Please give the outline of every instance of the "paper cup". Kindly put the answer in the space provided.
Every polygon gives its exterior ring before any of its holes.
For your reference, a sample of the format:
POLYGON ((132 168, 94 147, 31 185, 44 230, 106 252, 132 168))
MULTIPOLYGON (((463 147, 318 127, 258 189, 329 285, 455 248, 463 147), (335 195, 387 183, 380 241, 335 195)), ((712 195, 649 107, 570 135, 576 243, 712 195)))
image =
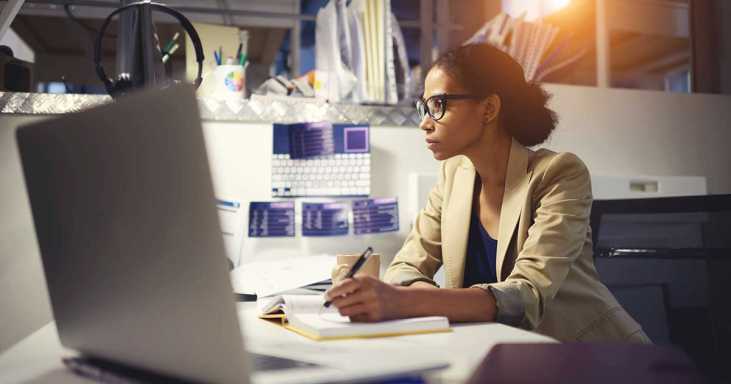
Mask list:
MULTIPOLYGON (((336 284, 344 278, 350 270, 360 255, 341 254, 336 256, 336 266, 333 268, 331 276, 334 284, 336 284)), ((365 275, 379 278, 380 266, 380 254, 373 253, 366 262, 354 276, 363 276, 365 275)))

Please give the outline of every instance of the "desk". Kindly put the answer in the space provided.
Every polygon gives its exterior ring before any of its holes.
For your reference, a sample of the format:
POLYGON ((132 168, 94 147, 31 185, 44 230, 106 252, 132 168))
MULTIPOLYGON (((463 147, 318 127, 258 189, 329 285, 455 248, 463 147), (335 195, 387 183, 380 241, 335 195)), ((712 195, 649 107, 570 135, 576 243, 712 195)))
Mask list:
MULTIPOLYGON (((453 332, 370 339, 355 339, 317 342, 305 338, 269 322, 257 318, 257 311, 254 303, 238 303, 238 310, 244 334, 247 349, 256 352, 329 363, 334 361, 344 364, 353 360, 353 356, 363 356, 374 353, 392 355, 396 361, 407 359, 447 359, 451 364, 449 368, 429 373, 425 377, 430 382, 460 383, 466 381, 487 352, 496 344, 502 342, 556 342, 551 338, 500 324, 490 323, 456 324, 452 326, 453 332)), ((60 360, 61 356, 72 355, 74 351, 66 350, 59 344, 55 323, 49 323, 0 355, 0 383, 54 383, 65 384, 90 382, 66 371, 60 360)))

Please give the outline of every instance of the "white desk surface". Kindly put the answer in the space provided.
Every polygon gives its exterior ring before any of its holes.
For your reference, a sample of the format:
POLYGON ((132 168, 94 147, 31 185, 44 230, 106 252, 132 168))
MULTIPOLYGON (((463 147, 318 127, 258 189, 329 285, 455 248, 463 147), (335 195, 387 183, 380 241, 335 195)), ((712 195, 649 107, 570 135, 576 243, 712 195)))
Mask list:
MULTIPOLYGON (((460 383, 466 381, 485 355, 495 344, 505 342, 556 342, 551 338, 500 324, 492 323, 452 324, 453 332, 369 339, 358 339, 317 342, 310 340, 271 323, 257 318, 257 311, 254 303, 238 303, 238 309, 248 350, 288 357, 327 362, 337 358, 352 360, 352 356, 366 356, 371 353, 394 355, 394 359, 423 359, 427 360, 446 359, 451 363, 449 368, 427 374, 426 379, 430 382, 460 383)), ((55 323, 49 323, 0 355, 0 383, 85 383, 89 381, 73 374, 65 369, 60 359, 63 355, 73 355, 73 351, 65 349, 59 343, 55 323)))

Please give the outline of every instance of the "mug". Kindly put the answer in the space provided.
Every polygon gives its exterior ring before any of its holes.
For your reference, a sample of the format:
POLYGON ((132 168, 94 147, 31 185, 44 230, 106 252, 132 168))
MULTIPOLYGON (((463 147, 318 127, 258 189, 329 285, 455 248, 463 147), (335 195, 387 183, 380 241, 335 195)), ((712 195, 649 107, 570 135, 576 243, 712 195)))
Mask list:
MULTIPOLYGON (((354 264, 360 255, 355 254, 338 254, 336 257, 336 264, 331 273, 332 280, 334 285, 343 280, 354 264)), ((361 268, 356 272, 355 276, 361 276, 366 275, 379 278, 380 270, 380 254, 373 253, 361 268)))

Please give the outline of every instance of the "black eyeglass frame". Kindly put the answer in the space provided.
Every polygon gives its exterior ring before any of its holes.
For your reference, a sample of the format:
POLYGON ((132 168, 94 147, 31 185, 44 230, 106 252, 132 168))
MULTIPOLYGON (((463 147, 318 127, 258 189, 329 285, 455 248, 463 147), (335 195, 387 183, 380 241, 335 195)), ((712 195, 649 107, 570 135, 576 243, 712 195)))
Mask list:
POLYGON ((471 99, 476 100, 485 98, 485 96, 472 95, 468 94, 448 94, 437 94, 431 96, 425 100, 421 97, 420 97, 415 101, 417 112, 421 120, 427 115, 434 121, 439 121, 444 115, 447 109, 447 100, 458 100, 471 99), (439 116, 435 116, 429 108, 428 105, 430 100, 439 98, 442 103, 443 107, 439 116))

